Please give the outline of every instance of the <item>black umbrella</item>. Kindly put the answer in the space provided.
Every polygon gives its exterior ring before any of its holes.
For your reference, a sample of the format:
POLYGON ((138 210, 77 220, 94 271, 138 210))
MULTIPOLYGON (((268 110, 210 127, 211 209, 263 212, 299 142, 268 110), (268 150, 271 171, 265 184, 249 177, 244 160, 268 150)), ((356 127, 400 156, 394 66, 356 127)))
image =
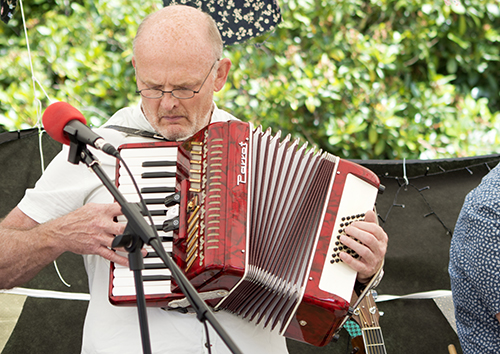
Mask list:
POLYGON ((218 27, 225 45, 228 45, 241 42, 260 35, 275 28, 281 21, 281 13, 277 0, 163 0, 164 6, 175 5, 186 5, 194 7, 212 15, 218 27))

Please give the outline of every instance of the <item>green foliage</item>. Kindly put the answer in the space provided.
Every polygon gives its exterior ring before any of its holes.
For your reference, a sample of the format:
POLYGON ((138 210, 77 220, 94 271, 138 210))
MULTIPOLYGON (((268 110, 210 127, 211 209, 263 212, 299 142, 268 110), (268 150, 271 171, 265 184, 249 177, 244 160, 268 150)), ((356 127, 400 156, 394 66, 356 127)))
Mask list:
POLYGON ((497 0, 460 0, 462 4, 449 6, 440 1, 418 0, 352 0, 334 1, 293 0, 282 3, 284 22, 261 48, 245 46, 231 49, 230 55, 235 65, 233 80, 220 99, 237 114, 256 123, 286 131, 297 137, 303 137, 323 149, 344 157, 382 159, 431 158, 492 153, 499 146, 500 108, 497 79, 499 69, 500 12, 497 0))
POLYGON ((41 108, 36 104, 34 86, 20 9, 9 23, 0 27, 0 86, 0 123, 10 130, 23 128, 35 125, 41 111, 50 103, 42 89, 43 87, 50 99, 67 101, 82 110, 92 123, 100 124, 118 109, 138 100, 134 92, 135 84, 134 70, 131 64, 132 50, 132 41, 140 21, 149 13, 159 8, 161 4, 155 3, 149 4, 128 0, 83 1, 75 2, 56 0, 47 2, 36 1, 25 4, 26 24, 28 31, 30 49, 36 81, 36 98, 41 101, 41 108))
MULTIPOLYGON (((227 47, 226 54, 234 62, 229 82, 217 97, 217 103, 242 119, 299 137, 322 149, 347 158, 399 159, 406 158, 432 158, 493 153, 500 144, 500 101, 497 77, 500 70, 500 8, 497 0, 459 0, 447 5, 444 0, 280 0, 284 20, 274 32, 246 43, 227 47)), ((134 73, 131 64, 131 43, 139 22, 147 14, 162 6, 161 1, 146 3, 123 0, 76 1, 56 0, 46 1, 34 0, 25 6, 33 66, 37 81, 37 97, 42 100, 42 110, 47 104, 42 86, 51 98, 67 101, 84 111, 94 124, 99 124, 120 108, 136 102, 134 73)), ((40 110, 35 102, 30 66, 20 11, 16 11, 14 19, 0 27, 0 124, 10 130, 34 125, 40 110)))

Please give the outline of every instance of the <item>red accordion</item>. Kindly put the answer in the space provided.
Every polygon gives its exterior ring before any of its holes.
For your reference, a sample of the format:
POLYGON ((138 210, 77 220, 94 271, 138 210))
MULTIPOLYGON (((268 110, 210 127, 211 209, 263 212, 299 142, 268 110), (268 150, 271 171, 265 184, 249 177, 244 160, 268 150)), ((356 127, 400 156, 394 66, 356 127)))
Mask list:
MULTIPOLYGON (((338 239, 350 223, 364 218, 364 212, 373 208, 380 184, 376 175, 364 167, 323 152, 317 152, 286 137, 282 138, 238 120, 211 124, 188 140, 181 143, 158 143, 121 146, 121 155, 128 162, 125 151, 140 150, 150 159, 152 149, 171 149, 170 154, 176 152, 175 169, 150 172, 148 176, 168 176, 171 180, 170 185, 140 187, 153 194, 142 193, 146 200, 156 200, 158 206, 154 213, 160 218, 156 227, 162 231, 169 216, 179 220, 179 228, 161 236, 167 244, 171 241, 172 256, 202 297, 216 310, 226 310, 257 324, 261 323, 287 337, 318 346, 327 344, 340 326, 348 311, 356 274, 350 267, 340 261, 338 254, 343 251, 355 254, 340 243, 338 239), (164 190, 174 191, 181 194, 179 209, 173 212, 160 203, 168 193, 156 192, 164 190)), ((162 292, 160 286, 150 292, 145 284, 147 305, 171 309, 189 306, 174 281, 170 281, 168 270, 154 270, 150 277, 154 285, 162 281, 170 291, 162 292)), ((117 269, 112 265, 110 279, 110 301, 117 305, 135 305, 135 295, 118 291, 117 269)), ((125 188, 125 176, 117 169, 117 186, 125 188)), ((157 261, 152 260, 145 268, 155 269, 157 261)), ((147 165, 167 165, 162 162, 151 163, 147 165)), ((141 171, 137 174, 143 177, 149 173, 141 171)))

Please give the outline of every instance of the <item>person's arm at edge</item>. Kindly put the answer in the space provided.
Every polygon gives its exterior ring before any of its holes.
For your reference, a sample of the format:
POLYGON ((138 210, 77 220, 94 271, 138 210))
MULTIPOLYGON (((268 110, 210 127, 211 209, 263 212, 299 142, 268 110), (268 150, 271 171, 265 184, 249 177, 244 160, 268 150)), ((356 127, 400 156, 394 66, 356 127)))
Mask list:
POLYGON ((78 254, 98 254, 109 260, 122 264, 127 264, 126 258, 119 256, 109 248, 114 236, 123 232, 125 226, 114 222, 113 218, 121 213, 119 206, 115 204, 89 204, 60 218, 40 224, 26 215, 17 207, 12 210, 0 224, 0 245, 2 252, 0 259, 0 289, 7 289, 24 284, 35 276, 39 271, 66 251, 70 251, 78 254))

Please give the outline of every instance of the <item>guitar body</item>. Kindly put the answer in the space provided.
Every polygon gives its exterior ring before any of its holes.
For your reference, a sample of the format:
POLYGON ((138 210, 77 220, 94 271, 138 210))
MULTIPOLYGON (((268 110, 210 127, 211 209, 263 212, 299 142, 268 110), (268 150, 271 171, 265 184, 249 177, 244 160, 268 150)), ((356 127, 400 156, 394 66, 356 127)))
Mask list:
POLYGON ((365 349, 363 336, 357 336, 352 338, 351 339, 351 343, 353 347, 353 349, 352 354, 366 354, 365 349))

